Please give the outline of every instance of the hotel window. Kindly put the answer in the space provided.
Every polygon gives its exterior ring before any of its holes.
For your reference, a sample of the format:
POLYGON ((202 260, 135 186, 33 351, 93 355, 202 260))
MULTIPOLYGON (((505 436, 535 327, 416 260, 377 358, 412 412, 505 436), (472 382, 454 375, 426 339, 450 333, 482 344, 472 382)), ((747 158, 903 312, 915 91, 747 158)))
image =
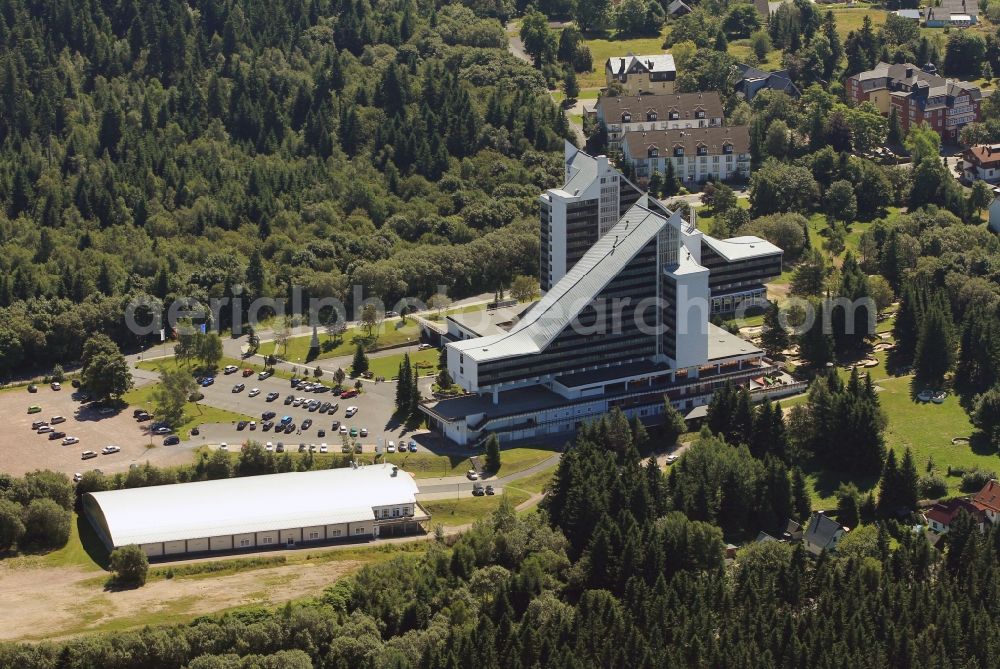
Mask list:
POLYGON ((337 537, 341 536, 341 530, 337 529, 338 530, 333 530, 328 533, 332 537, 337 537))
POLYGON ((679 113, 675 111, 671 111, 669 114, 669 118, 672 120, 676 120, 679 119, 679 113))
POLYGON ((311 540, 315 540, 320 538, 318 532, 310 532, 309 535, 309 539, 311 540))
POLYGON ((699 110, 697 111, 696 112, 696 118, 700 119, 705 118, 705 113, 703 110, 699 110))
POLYGON ((656 148, 652 148, 652 147, 648 149, 648 157, 653 158, 659 157, 658 156, 658 149, 656 148))
POLYGON ((393 517, 397 517, 401 514, 399 514, 399 510, 398 508, 394 508, 393 511, 393 517))
POLYGON ((697 155, 702 156, 708 155, 707 154, 707 147, 703 146, 699 146, 697 149, 697 155))
POLYGON ((650 121, 655 121, 657 120, 657 116, 656 112, 649 112, 647 115, 647 120, 650 121))
POLYGON ((628 113, 623 113, 622 116, 622 121, 623 123, 627 123, 631 122, 631 115, 628 113))
POLYGON ((726 154, 732 154, 733 150, 733 145, 727 143, 723 145, 723 152, 726 154))
POLYGON ((248 539, 241 539, 239 543, 240 547, 246 547, 250 546, 250 540, 248 539))
POLYGON ((358 535, 363 534, 364 532, 364 528, 360 527, 355 529, 355 534, 358 535))
POLYGON ((674 152, 674 156, 681 157, 685 156, 684 155, 684 151, 683 147, 675 147, 674 152))
POLYGON ((262 539, 262 543, 266 545, 266 544, 270 544, 274 542, 272 537, 265 537, 262 539))

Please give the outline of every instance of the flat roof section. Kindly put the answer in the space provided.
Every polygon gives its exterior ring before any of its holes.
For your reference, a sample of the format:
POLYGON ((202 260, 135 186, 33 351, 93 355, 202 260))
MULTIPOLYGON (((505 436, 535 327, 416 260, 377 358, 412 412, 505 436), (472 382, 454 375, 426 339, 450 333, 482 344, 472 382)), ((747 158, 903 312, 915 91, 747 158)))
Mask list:
POLYGON ((492 310, 480 310, 468 312, 451 314, 447 316, 448 320, 452 321, 465 330, 472 332, 481 337, 507 332, 520 314, 532 305, 519 304, 515 306, 492 310))
POLYGON ((729 262, 773 255, 783 254, 782 249, 759 237, 753 236, 739 236, 723 240, 717 239, 706 234, 703 238, 704 243, 729 262))
POLYGON ((108 538, 114 546, 141 544, 374 520, 373 506, 414 503, 418 489, 411 475, 400 469, 393 477, 391 465, 372 465, 360 467, 284 473, 89 493, 84 497, 92 500, 90 507, 102 515, 108 538))
POLYGON ((708 363, 742 356, 763 354, 762 350, 745 340, 709 322, 708 327, 708 363))

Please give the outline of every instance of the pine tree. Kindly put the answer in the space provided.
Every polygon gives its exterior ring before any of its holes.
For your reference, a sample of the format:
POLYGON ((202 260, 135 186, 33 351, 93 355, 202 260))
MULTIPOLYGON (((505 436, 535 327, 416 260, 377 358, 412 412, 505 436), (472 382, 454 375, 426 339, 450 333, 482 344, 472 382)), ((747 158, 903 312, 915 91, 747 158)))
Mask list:
POLYGON ((501 460, 500 443, 498 437, 494 434, 490 434, 486 441, 485 450, 486 470, 491 473, 499 472, 501 465, 501 460))
POLYGON ((792 488, 793 508, 795 517, 801 521, 807 518, 811 512, 812 505, 811 500, 811 496, 807 485, 805 475, 801 469, 797 466, 792 469, 792 488))
POLYGON ((675 446, 680 435, 686 432, 687 427, 683 417, 668 399, 664 399, 664 421, 660 429, 660 437, 665 448, 671 449, 675 446))
POLYGON ((761 344, 764 349, 769 355, 773 356, 788 348, 789 344, 789 338, 788 333, 781 324, 779 316, 779 309, 776 302, 769 302, 764 315, 763 327, 761 333, 761 344))
POLYGON ((411 391, 412 390, 411 375, 412 371, 409 362, 408 352, 399 367, 395 401, 396 413, 409 413, 412 404, 411 391))
POLYGON ((903 285, 899 308, 896 315, 893 328, 893 337, 896 343, 895 353, 905 359, 915 355, 924 308, 921 288, 908 280, 903 285))
POLYGON ((363 346, 360 343, 356 348, 352 364, 352 376, 359 376, 369 370, 369 362, 363 346))
POLYGON ((572 66, 567 66, 564 71, 563 89, 565 94, 566 100, 576 100, 580 92, 575 71, 572 66))
POLYGON ((899 145, 902 141, 902 133, 898 116, 897 108, 893 105, 890 110, 888 121, 887 142, 892 145, 899 145))
POLYGON ((946 298, 939 291, 928 305, 921 321, 914 359, 914 368, 917 381, 926 387, 938 388, 943 384, 945 376, 955 364, 955 347, 952 320, 946 298))
POLYGON ((918 488, 919 476, 911 449, 908 447, 904 450, 904 455, 899 467, 899 499, 901 508, 909 510, 916 510, 919 498, 918 488))
POLYGON ((879 516, 885 518, 892 517, 902 508, 906 495, 902 488, 902 481, 894 450, 890 450, 885 460, 879 486, 879 493, 876 511, 879 516))

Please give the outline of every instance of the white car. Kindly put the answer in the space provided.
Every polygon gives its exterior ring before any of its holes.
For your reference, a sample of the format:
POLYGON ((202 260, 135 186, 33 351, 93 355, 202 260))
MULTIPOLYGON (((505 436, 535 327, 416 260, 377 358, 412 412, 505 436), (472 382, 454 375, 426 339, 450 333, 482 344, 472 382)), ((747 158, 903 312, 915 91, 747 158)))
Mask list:
POLYGON ((73 477, 73 481, 76 483, 80 482, 82 479, 82 474, 80 473, 75 473, 73 477))
POLYGON ((52 382, 50 386, 52 390, 57 391, 61 390, 61 384, 58 382, 52 382))
POLYGON ((390 453, 395 453, 396 451, 396 446, 394 442, 395 441, 389 440, 387 446, 387 452, 390 453))
POLYGON ((342 424, 339 429, 340 434, 344 435, 348 434, 348 430, 349 431, 347 426, 342 424))
POLYGON ((678 461, 680 456, 676 455, 668 455, 665 460, 666 464, 672 464, 678 461))
POLYGON ((467 478, 474 481, 479 479, 479 476, 476 470, 472 469, 470 469, 467 473, 467 478))
POLYGON ((250 430, 256 430, 257 425, 256 421, 251 421, 248 426, 250 430))
POLYGON ((292 404, 295 407, 299 407, 303 405, 305 401, 305 398, 300 397, 296 397, 298 398, 295 398, 292 404))
POLYGON ((226 442, 223 442, 219 444, 219 450, 227 451, 228 450, 228 446, 226 442))
POLYGON ((97 453, 90 450, 81 452, 81 459, 84 460, 90 459, 98 457, 97 453))
POLYGON ((108 445, 102 449, 101 453, 106 455, 109 454, 117 453, 121 451, 121 447, 114 445, 108 445))
POLYGON ((273 451, 274 447, 272 443, 273 442, 267 442, 265 445, 265 450, 269 452, 273 451))
POLYGON ((72 436, 66 436, 62 441, 62 445, 70 445, 79 443, 80 440, 76 437, 72 436))
POLYGON ((227 365, 223 370, 225 374, 230 374, 235 373, 238 369, 238 367, 234 365, 227 365))
POLYGON ((54 427, 53 429, 50 425, 44 424, 37 429, 37 433, 39 434, 43 434, 45 433, 54 431, 54 427))
POLYGON ((254 397, 260 394, 260 389, 258 388, 252 388, 248 394, 248 397, 254 397))
POLYGON ((324 443, 320 445, 319 452, 322 453, 328 453, 328 444, 324 443))
POLYGON ((358 409, 356 406, 348 406, 345 412, 345 417, 349 418, 353 416, 357 413, 358 409))

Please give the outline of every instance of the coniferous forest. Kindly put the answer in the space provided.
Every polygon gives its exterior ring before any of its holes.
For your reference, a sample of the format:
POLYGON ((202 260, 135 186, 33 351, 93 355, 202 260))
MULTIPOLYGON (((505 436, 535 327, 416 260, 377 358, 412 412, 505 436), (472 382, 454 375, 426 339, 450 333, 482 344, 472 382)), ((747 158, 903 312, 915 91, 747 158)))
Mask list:
POLYGON ((641 669, 649 667, 822 668, 996 667, 1000 661, 999 531, 982 534, 964 514, 935 549, 922 536, 892 522, 830 555, 808 556, 800 544, 752 543, 740 550, 734 564, 727 564, 722 524, 728 536, 770 527, 771 513, 783 509, 776 481, 787 475, 774 476, 744 447, 735 448, 706 432, 668 477, 640 460, 637 442, 647 438, 618 412, 583 430, 561 461, 543 512, 518 516, 507 503, 452 544, 434 540, 421 556, 401 556, 342 579, 312 600, 275 609, 257 608, 197 620, 188 625, 92 636, 54 644, 0 646, 0 666, 39 669, 186 667, 194 669, 330 667, 347 669, 422 667, 466 668, 588 667, 641 669))
POLYGON ((559 154, 569 126, 546 94, 542 75, 507 53, 502 25, 463 6, 403 0, 211 0, 173 1, 10 0, 0 12, 0 374, 78 360, 87 333, 105 332, 123 347, 140 343, 124 329, 123 309, 129 298, 146 295, 168 302, 178 295, 206 299, 234 295, 286 298, 296 284, 307 296, 349 298, 352 284, 389 302, 404 296, 425 298, 444 284, 454 297, 498 289, 516 275, 537 272, 537 193, 560 178, 559 154))

